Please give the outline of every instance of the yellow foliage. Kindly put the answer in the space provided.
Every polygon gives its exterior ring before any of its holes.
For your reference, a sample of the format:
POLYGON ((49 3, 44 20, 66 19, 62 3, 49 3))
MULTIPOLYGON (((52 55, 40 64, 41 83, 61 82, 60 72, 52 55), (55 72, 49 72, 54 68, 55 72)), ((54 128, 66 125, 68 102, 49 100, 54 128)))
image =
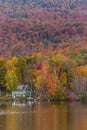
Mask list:
POLYGON ((18 83, 18 81, 16 73, 14 70, 8 70, 5 76, 6 84, 7 89, 12 90, 13 90, 17 87, 18 83))
POLYGON ((39 75, 41 71, 39 70, 34 70, 34 72, 33 72, 36 77, 39 76, 39 75))
POLYGON ((11 61, 12 63, 12 64, 16 65, 18 62, 18 58, 14 56, 11 61))
POLYGON ((59 53, 57 54, 52 56, 52 60, 55 64, 56 63, 60 64, 61 62, 62 61, 66 58, 63 54, 59 53))
POLYGON ((65 72, 61 74, 60 79, 64 86, 66 86, 67 82, 67 74, 65 72))
POLYGON ((1 57, 0 60, 0 62, 5 62, 6 60, 6 59, 1 57))
POLYGON ((15 70, 16 72, 16 68, 13 64, 11 60, 9 60, 6 62, 6 66, 8 70, 15 70))
POLYGON ((36 80, 36 81, 35 85, 36 89, 40 89, 42 84, 42 77, 40 76, 38 76, 36 80))

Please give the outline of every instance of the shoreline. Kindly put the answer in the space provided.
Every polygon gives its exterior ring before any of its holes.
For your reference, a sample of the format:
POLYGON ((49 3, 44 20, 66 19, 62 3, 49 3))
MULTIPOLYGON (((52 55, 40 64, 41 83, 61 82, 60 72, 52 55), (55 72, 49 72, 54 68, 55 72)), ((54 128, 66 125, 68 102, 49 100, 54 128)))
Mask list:
POLYGON ((85 102, 87 101, 83 101, 80 99, 72 99, 74 100, 68 99, 61 99, 63 100, 51 99, 52 100, 48 99, 43 99, 43 100, 35 98, 36 99, 32 98, 22 97, 11 98, 13 97, 0 96, 0 102, 7 102, 5 101, 11 102, 15 101, 20 102, 29 102, 27 101, 34 102, 55 102, 53 103, 58 102, 85 102))

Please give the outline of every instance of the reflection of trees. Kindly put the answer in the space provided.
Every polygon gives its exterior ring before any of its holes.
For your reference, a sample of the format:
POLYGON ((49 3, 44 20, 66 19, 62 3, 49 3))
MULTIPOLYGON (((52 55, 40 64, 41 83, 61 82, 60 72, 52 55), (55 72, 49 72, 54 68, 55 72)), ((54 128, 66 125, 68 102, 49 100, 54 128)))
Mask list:
POLYGON ((68 111, 69 111, 67 116, 68 118, 67 122, 68 120, 67 124, 68 122, 68 126, 67 130, 87 130, 87 115, 86 114, 87 110, 87 106, 82 105, 78 103, 70 103, 68 107, 68 111))
POLYGON ((64 105, 60 105, 56 106, 55 104, 48 105, 44 104, 42 105, 38 105, 37 107, 37 111, 36 115, 34 119, 35 120, 34 122, 34 129, 32 130, 36 130, 35 128, 37 128, 37 130, 58 130, 58 129, 61 130, 67 130, 67 106, 63 104, 64 105))
POLYGON ((1 107, 0 105, 0 110, 4 111, 6 113, 2 115, 0 115, 0 130, 77 130, 87 130, 87 118, 86 114, 87 110, 86 109, 86 105, 82 105, 78 103, 70 102, 72 103, 68 103, 68 106, 66 103, 50 104, 46 103, 40 104, 28 104, 30 105, 22 104, 16 104, 19 106, 9 106, 9 105, 1 107))
POLYGON ((15 111, 18 111, 18 108, 17 108, 13 110, 12 109, 12 108, 8 106, 6 110, 8 112, 5 116, 6 123, 5 121, 4 128, 5 126, 4 130, 8 130, 13 129, 14 130, 18 130, 18 123, 19 117, 18 119, 18 114, 11 114, 15 111))
POLYGON ((32 105, 27 107, 26 105, 24 106, 11 106, 13 107, 8 106, 6 110, 6 112, 11 112, 8 114, 6 114, 1 117, 3 117, 2 119, 2 123, 1 121, 3 128, 1 129, 0 130, 55 130, 60 129, 62 130, 62 128, 65 130, 67 130, 67 106, 63 104, 62 105, 48 104, 35 104, 37 105, 32 105))

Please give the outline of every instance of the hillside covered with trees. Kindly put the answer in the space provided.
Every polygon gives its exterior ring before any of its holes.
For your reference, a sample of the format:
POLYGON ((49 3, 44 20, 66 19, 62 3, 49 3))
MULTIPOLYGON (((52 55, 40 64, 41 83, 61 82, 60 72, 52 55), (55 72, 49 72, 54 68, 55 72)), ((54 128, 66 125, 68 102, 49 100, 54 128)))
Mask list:
POLYGON ((80 95, 82 91, 83 92, 87 92, 87 0, 1 0, 0 3, 0 85, 3 85, 7 90, 12 91, 16 89, 19 83, 28 84, 32 89, 32 95, 37 96, 41 96, 41 97, 57 99, 58 100, 67 98, 69 91, 73 91, 76 95, 80 95))
POLYGON ((10 58, 13 56, 17 56, 17 57, 39 52, 46 53, 44 54, 49 54, 53 52, 57 52, 61 49, 63 50, 66 46, 70 46, 70 48, 76 44, 83 44, 84 47, 86 45, 84 44, 87 40, 87 0, 14 0, 1 0, 0 3, 0 55, 3 57, 10 58))

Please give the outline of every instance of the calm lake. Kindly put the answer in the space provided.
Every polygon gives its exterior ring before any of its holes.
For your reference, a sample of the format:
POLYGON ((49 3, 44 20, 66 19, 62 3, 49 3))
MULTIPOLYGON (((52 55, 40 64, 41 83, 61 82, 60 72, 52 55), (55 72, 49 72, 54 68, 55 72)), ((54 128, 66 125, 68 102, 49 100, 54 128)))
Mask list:
POLYGON ((0 103, 0 130, 87 130, 87 104, 77 103, 72 102, 70 103, 56 103, 52 104, 48 103, 19 103, 15 102, 11 103, 2 103, 4 102, 0 103))

